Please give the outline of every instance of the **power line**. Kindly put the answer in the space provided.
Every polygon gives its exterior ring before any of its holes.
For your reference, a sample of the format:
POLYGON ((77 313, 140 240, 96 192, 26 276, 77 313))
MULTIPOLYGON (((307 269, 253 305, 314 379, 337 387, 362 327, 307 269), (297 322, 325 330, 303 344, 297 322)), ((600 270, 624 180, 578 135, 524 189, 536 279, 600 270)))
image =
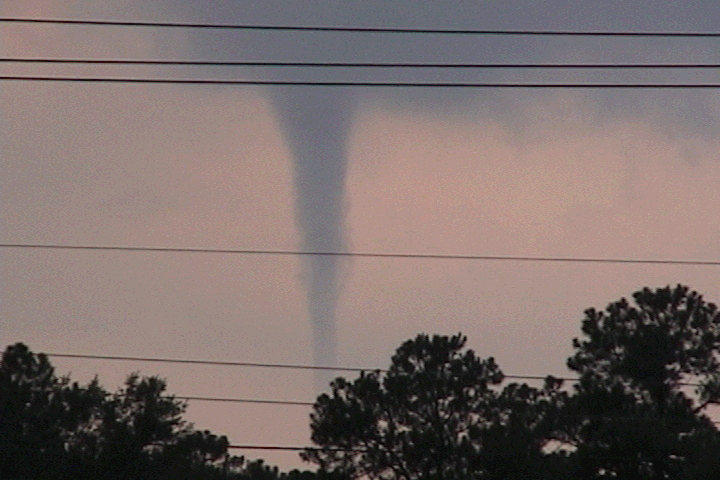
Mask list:
MULTIPOLYGON (((377 372, 387 372, 387 369, 373 369, 354 367, 335 367, 308 365, 223 361, 176 359, 141 357, 77 354, 44 353, 48 356, 62 358, 75 358, 105 360, 114 360, 208 365, 217 366, 232 366, 289 369, 318 370, 326 370, 360 372, 370 371, 377 372)), ((290 406, 314 406, 314 402, 298 401, 237 398, 183 395, 172 395, 172 397, 183 400, 212 402, 258 404, 290 406)), ((597 419, 608 419, 645 420, 652 421, 657 419, 651 418, 615 415, 581 415, 582 418, 597 419)), ((527 375, 504 375, 504 379, 535 380, 544 380, 549 376, 527 375)), ((306 447, 269 447, 257 446, 257 449, 303 449, 306 447)), ((580 379, 573 377, 562 377, 552 376, 556 379, 569 382, 576 382, 580 379)), ((681 386, 701 386, 697 383, 680 383, 681 386)), ((256 446, 237 446, 236 448, 252 449, 256 446)), ((659 418, 663 421, 672 421, 672 418, 659 418)), ((719 425, 720 421, 712 421, 713 424, 719 425)))
POLYGON ((380 68, 427 69, 716 69, 720 68, 720 64, 710 63, 683 63, 679 64, 659 63, 631 64, 597 63, 521 63, 514 64, 502 63, 437 63, 393 62, 389 63, 377 62, 312 62, 290 61, 224 61, 178 60, 126 59, 95 59, 2 57, 0 63, 49 64, 94 65, 111 65, 186 66, 250 67, 295 67, 318 68, 380 68))
POLYGON ((272 450, 295 451, 304 451, 307 447, 293 446, 280 446, 258 445, 232 445, 232 444, 227 447, 230 449, 256 450, 272 450))
MULTIPOLYGON (((279 363, 248 362, 186 359, 125 356, 86 354, 44 353, 50 357, 101 360, 147 362, 179 364, 193 364, 200 365, 284 369, 298 370, 358 372, 372 372, 387 373, 388 369, 339 366, 327 366, 279 363)), ((503 374, 505 379, 518 380, 528 380, 543 381, 549 377, 566 382, 579 382, 579 377, 566 377, 551 375, 529 375, 503 374)), ((251 401, 255 403, 283 403, 286 401, 251 401)), ((699 383, 683 383, 677 385, 684 386, 700 386, 699 383)), ((244 399, 231 399, 221 400, 216 401, 235 401, 239 403, 244 402, 244 399)), ((305 405, 305 402, 297 402, 297 404, 305 405)), ((204 398, 211 400, 212 396, 204 398)), ((181 398, 191 398, 189 397, 177 397, 181 398)))
MULTIPOLYGON (((227 398, 205 397, 179 396, 174 396, 174 398, 193 401, 225 402, 238 403, 251 403, 296 406, 314 406, 315 404, 310 402, 275 400, 263 400, 247 399, 227 398)), ((629 415, 618 415, 614 414, 604 415, 585 415, 579 414, 566 416, 563 418, 580 418, 593 420, 604 419, 614 420, 655 421, 661 420, 665 422, 682 421, 673 417, 640 417, 629 415)), ((720 421, 712 421, 713 424, 720 425, 720 421)), ((510 376, 506 376, 508 379, 510 376)))
POLYGON ((221 254, 248 255, 289 256, 325 256, 367 258, 422 259, 445 260, 550 262, 578 263, 617 264, 672 265, 679 266, 720 266, 720 261, 687 260, 669 259, 639 259, 617 258, 581 257, 514 256, 506 255, 472 255, 450 254, 414 253, 351 252, 250 249, 202 248, 168 247, 80 245, 5 243, 0 243, 0 248, 17 249, 103 251, 174 253, 221 254))
MULTIPOLYGON (((288 406, 298 406, 311 407, 316 404, 312 402, 276 400, 252 399, 213 397, 171 395, 177 399, 192 401, 199 401, 233 403, 250 404, 264 404, 288 406)), ((673 417, 640 417, 629 415, 618 415, 614 414, 608 415, 585 415, 580 414, 576 415, 565 416, 568 418, 573 418, 577 417, 589 419, 632 420, 655 421, 659 420, 666 421, 674 421, 673 417)), ((516 376, 508 375, 504 378, 519 378, 523 379, 542 378, 531 376, 516 376)), ((720 425, 720 421, 712 421, 713 424, 720 425)), ((698 385, 696 384, 682 384, 685 385, 698 385)), ((578 380, 576 379, 565 379, 568 380, 578 380)))
POLYGON ((136 84, 170 84, 203 85, 289 86, 324 87, 341 87, 440 88, 486 88, 541 89, 720 89, 720 83, 508 83, 486 82, 386 82, 346 81, 246 80, 220 79, 141 78, 129 77, 74 77, 40 76, 0 76, 0 81, 52 82, 73 83, 113 83, 136 84))
MULTIPOLYGON (((276 400, 245 399, 235 398, 202 397, 196 396, 191 396, 173 395, 172 397, 179 399, 193 401, 225 402, 236 403, 265 404, 289 406, 314 406, 315 404, 311 402, 276 400)), ((659 421, 673 423, 687 421, 684 419, 676 418, 673 416, 667 417, 653 417, 635 416, 628 414, 604 414, 593 415, 591 414, 578 414, 574 415, 566 415, 562 418, 579 418, 591 420, 607 420, 640 421, 649 421, 647 422, 659 421)), ((515 376, 509 375, 505 378, 538 379, 544 379, 544 377, 530 376, 515 376)), ((710 421, 715 425, 720 425, 720 421, 710 421)), ((685 385, 698 385, 696 384, 682 384, 685 385)), ((578 380, 576 379, 564 379, 567 380, 578 380)))
MULTIPOLYGON (((230 449, 255 450, 268 450, 291 451, 303 451, 307 450, 312 451, 351 452, 364 453, 370 451, 365 448, 339 447, 318 447, 296 446, 259 445, 251 444, 232 444, 227 447, 230 449)), ((666 422, 671 419, 667 418, 663 418, 627 417, 627 419, 634 420, 642 420, 655 421, 660 420, 666 422)), ((603 419, 618 420, 626 420, 626 417, 599 417, 603 419)), ((718 424, 720 422, 711 422, 714 424, 718 424)))
POLYGON ((314 451, 347 452, 354 452, 363 453, 368 451, 367 449, 355 448, 329 447, 315 447, 293 446, 260 445, 236 445, 232 444, 227 447, 230 449, 257 450, 269 450, 292 451, 303 451, 307 450, 314 451))
POLYGON ((314 402, 277 400, 255 399, 220 397, 196 396, 174 395, 172 396, 178 399, 192 401, 220 402, 223 403, 239 403, 279 405, 294 406, 313 406, 314 402))
MULTIPOLYGON (((84 354, 49 353, 44 354, 50 357, 100 360, 123 361, 152 362, 158 363, 187 364, 218 366, 246 367, 300 370, 313 370, 353 372, 376 372, 387 373, 387 369, 357 367, 335 366, 328 366, 293 364, 250 362, 203 360, 148 357, 123 356, 84 354)), ((555 379, 570 382, 576 382, 580 380, 575 377, 564 377, 552 375, 525 375, 503 374, 504 378, 520 380, 536 380, 541 381, 550 376, 555 379)), ((700 386, 696 383, 681 383, 682 386, 700 386)), ((243 402, 243 399, 225 400, 243 402)), ((281 401, 268 401, 268 403, 283 402, 281 401)))
MULTIPOLYGON (((351 453, 368 453, 370 450, 362 448, 317 447, 285 446, 252 445, 229 445, 227 449, 261 450, 310 451, 342 452, 351 453)), ((584 453, 583 458, 596 459, 606 461, 610 459, 621 460, 626 460, 634 462, 638 460, 637 455, 633 455, 632 452, 628 454, 592 454, 584 453)), ((662 453, 667 457, 676 456, 678 452, 659 448, 652 450, 657 453, 662 453)), ((381 450, 398 454, 402 454, 402 451, 393 451, 383 447, 381 450)), ((552 455, 557 453, 557 451, 543 453, 543 455, 552 455)), ((508 459, 500 454, 499 458, 502 462, 508 459)))
MULTIPOLYGON (((179 364, 190 364, 216 366, 249 367, 300 370, 321 370, 326 371, 359 372, 387 372, 386 369, 354 367, 343 367, 294 364, 249 362, 204 360, 167 358, 123 356, 84 354, 52 353, 45 353, 48 357, 102 360, 149 362, 179 364)), ((509 379, 532 380, 545 380, 546 376, 528 375, 503 375, 509 379)), ((571 381, 577 381, 577 378, 565 378, 552 376, 558 380, 571 381)), ((244 402, 244 399, 228 399, 225 401, 231 401, 244 402)), ((280 402, 282 401, 269 401, 271 403, 280 402)), ((177 397, 189 399, 191 397, 177 397)), ((304 402, 298 402, 298 404, 304 404, 304 402)))
MULTIPOLYGON (((249 399, 213 397, 192 396, 172 395, 173 398, 191 401, 223 402, 236 403, 264 404, 290 406, 314 406, 314 402, 291 401, 279 400, 249 399)), ((685 421, 672 417, 640 417, 627 414, 623 415, 612 414, 604 415, 598 415, 579 414, 575 415, 567 415, 563 418, 580 418, 594 420, 602 419, 615 420, 640 421, 664 421, 662 422, 685 421)), ((519 378, 527 379, 538 378, 542 377, 526 376, 520 376, 519 378)), ((720 421, 712 421, 713 424, 720 425, 720 421)), ((518 378, 517 376, 511 376, 509 375, 505 378, 518 378)))
POLYGON ((680 31, 599 31, 543 30, 495 29, 455 29, 433 28, 405 28, 383 27, 291 25, 260 25, 217 23, 129 21, 113 20, 69 19, 39 18, 1 17, 0 23, 50 24, 55 25, 134 27, 207 29, 234 30, 279 31, 330 32, 363 33, 413 34, 456 35, 542 36, 637 37, 682 38, 720 38, 720 32, 680 31))
POLYGON ((123 356, 80 354, 50 353, 45 353, 46 356, 61 358, 71 358, 101 360, 124 361, 152 362, 161 363, 188 364, 220 366, 247 367, 305 370, 315 370, 357 372, 384 371, 375 369, 354 367, 339 367, 310 365, 248 362, 226 361, 201 360, 166 358, 123 356))
MULTIPOLYGON (((172 395, 174 398, 183 400, 194 401, 221 402, 230 403, 253 404, 268 404, 272 405, 313 407, 316 403, 310 402, 278 400, 251 399, 213 397, 172 395)), ((603 419, 616 420, 639 421, 662 421, 666 422, 681 421, 680 419, 676 420, 672 417, 641 417, 633 416, 628 414, 622 415, 611 414, 607 415, 588 415, 579 414, 575 415, 564 416, 567 418, 576 418, 576 417, 593 420, 603 419)), ((524 379, 541 378, 532 376, 515 376, 507 375, 506 378, 520 378, 524 379)), ((716 425, 720 425, 720 421, 710 421, 716 425)), ((698 385, 696 384, 682 384, 685 385, 698 385)), ((565 379, 568 380, 578 380, 576 379, 565 379)))

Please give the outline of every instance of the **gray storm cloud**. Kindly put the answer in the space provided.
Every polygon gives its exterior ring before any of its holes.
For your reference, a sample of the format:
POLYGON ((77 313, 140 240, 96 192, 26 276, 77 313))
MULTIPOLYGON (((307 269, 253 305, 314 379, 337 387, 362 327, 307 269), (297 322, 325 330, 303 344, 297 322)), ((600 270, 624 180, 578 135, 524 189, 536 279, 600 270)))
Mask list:
MULTIPOLYGON (((347 152, 353 109, 352 94, 346 91, 308 87, 283 89, 271 92, 270 97, 286 139, 292 157, 296 223, 301 239, 302 249, 307 251, 334 252, 346 250, 345 219, 345 187, 348 161, 347 152)), ((307 293, 307 307, 313 331, 313 352, 316 365, 337 365, 336 317, 345 260, 341 257, 316 255, 304 257, 304 281, 307 293)), ((316 375, 316 388, 326 388, 328 379, 326 375, 316 375)))
MULTIPOLYGON (((173 19, 222 23, 293 25, 342 25, 431 28, 574 30, 714 30, 720 14, 712 2, 661 2, 649 10, 646 2, 631 0, 619 3, 555 0, 532 4, 519 0, 504 2, 406 2, 398 5, 381 0, 314 0, 246 2, 167 0, 162 2, 173 19)), ((648 39, 546 38, 530 37, 377 35, 243 31, 198 31, 190 33, 193 51, 199 58, 223 60, 425 62, 589 63, 678 62, 689 58, 695 61, 716 61, 719 55, 710 43, 648 39)), ((273 87, 266 89, 293 160, 296 223, 304 250, 339 251, 346 247, 344 211, 348 139, 354 102, 348 90, 273 87)), ((542 113, 525 109, 536 98, 554 94, 547 91, 435 90, 367 89, 357 92, 363 108, 376 104, 387 110, 405 112, 417 110, 490 119, 503 122, 512 131, 532 130, 542 113)), ((679 80, 670 74, 651 71, 592 72, 479 71, 390 70, 268 69, 233 71, 232 78, 280 80, 391 80, 414 81, 602 82, 679 80)), ((600 91, 578 93, 598 124, 623 118, 642 118, 666 126, 677 136, 689 131, 716 135, 717 113, 709 108, 711 92, 600 91)), ((314 336, 314 362, 332 365, 336 360, 336 314, 344 269, 338 257, 305 257, 304 280, 314 336)), ((704 75, 695 72, 688 78, 701 81, 704 75)), ((223 75, 214 70, 206 73, 208 77, 223 75)))

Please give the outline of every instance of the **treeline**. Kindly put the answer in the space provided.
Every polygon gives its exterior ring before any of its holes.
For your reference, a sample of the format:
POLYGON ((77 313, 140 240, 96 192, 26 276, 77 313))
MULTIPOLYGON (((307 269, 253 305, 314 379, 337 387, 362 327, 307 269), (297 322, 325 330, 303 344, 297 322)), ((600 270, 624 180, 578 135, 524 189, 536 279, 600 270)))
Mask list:
POLYGON ((18 344, 6 348, 0 368, 0 479, 228 479, 297 480, 365 478, 376 479, 468 479, 519 480, 652 479, 707 480, 720 478, 720 433, 706 411, 720 400, 720 316, 716 306, 683 285, 653 290, 646 288, 607 306, 604 310, 587 309, 567 366, 577 381, 569 382, 548 376, 540 387, 508 382, 493 358, 481 358, 467 348, 465 336, 419 335, 399 346, 387 371, 365 372, 354 379, 336 378, 329 393, 317 397, 309 424, 314 447, 301 453, 302 458, 318 467, 317 472, 282 472, 259 461, 253 462, 228 454, 228 438, 195 429, 182 419, 185 404, 166 393, 163 379, 131 375, 119 392, 108 393, 95 381, 83 386, 56 375, 46 357, 18 344))
POLYGON ((167 394, 165 381, 157 377, 143 377, 131 373, 121 389, 112 393, 103 389, 96 380, 82 386, 66 377, 58 377, 45 354, 33 354, 23 343, 17 343, 4 350, 0 367, 0 479, 37 480, 45 479, 132 480, 188 479, 197 480, 311 480, 330 479, 328 475, 297 471, 284 473, 259 461, 248 462, 245 458, 231 455, 228 451, 228 439, 205 430, 198 430, 183 419, 186 403, 167 394))

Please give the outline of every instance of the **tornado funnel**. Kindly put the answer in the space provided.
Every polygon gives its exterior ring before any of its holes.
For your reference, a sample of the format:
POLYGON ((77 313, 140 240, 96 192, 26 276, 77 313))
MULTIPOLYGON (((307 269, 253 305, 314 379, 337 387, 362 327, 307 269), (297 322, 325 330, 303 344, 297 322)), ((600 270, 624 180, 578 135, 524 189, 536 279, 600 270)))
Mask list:
MULTIPOLYGON (((301 249, 312 252, 337 252, 346 250, 345 225, 346 198, 345 193, 348 159, 348 145, 353 109, 353 96, 350 92, 318 87, 276 88, 269 94, 292 157, 296 223, 301 239, 301 249)), ((346 259, 337 256, 309 255, 303 257, 303 277, 307 295, 307 306, 313 334, 313 352, 315 364, 333 366, 337 365, 336 315, 346 259)), ((321 372, 315 375, 316 390, 326 390, 332 375, 321 372)))

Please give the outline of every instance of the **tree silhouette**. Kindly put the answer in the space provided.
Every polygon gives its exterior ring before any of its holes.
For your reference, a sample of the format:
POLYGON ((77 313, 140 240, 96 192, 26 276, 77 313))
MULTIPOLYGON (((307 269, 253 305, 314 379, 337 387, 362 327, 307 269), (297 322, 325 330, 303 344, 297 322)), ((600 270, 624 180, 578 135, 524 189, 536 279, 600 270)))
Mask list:
POLYGON ((460 334, 451 337, 419 335, 398 348, 387 373, 374 372, 364 373, 353 382, 338 377, 332 384, 332 394, 318 397, 311 418, 312 441, 320 448, 306 450, 301 456, 327 471, 339 472, 354 478, 389 479, 530 478, 543 470, 538 467, 549 457, 541 451, 553 433, 561 393, 559 381, 548 378, 544 388, 539 390, 524 385, 512 384, 500 391, 497 387, 503 379, 503 374, 492 358, 480 359, 470 350, 465 349, 466 338, 460 334))
POLYGON ((421 335, 403 344, 397 351, 387 372, 366 372, 352 382, 339 377, 332 384, 332 394, 319 396, 311 416, 312 439, 319 449, 305 451, 302 456, 324 470, 377 479, 505 479, 536 478, 586 480, 608 478, 634 480, 664 479, 691 480, 717 479, 720 468, 720 435, 705 411, 711 404, 720 403, 720 316, 717 307, 687 287, 681 285, 653 290, 646 288, 633 294, 633 303, 621 298, 602 311, 587 309, 582 324, 583 338, 573 340, 574 352, 566 365, 580 377, 572 389, 564 389, 561 382, 549 376, 540 390, 524 384, 510 384, 501 389, 502 374, 492 358, 483 361, 464 348, 466 338, 421 335))
POLYGON ((72 435, 80 425, 89 421, 93 405, 100 397, 100 391, 95 381, 83 389, 76 383, 71 384, 67 377, 58 378, 45 355, 34 355, 23 343, 7 347, 0 364, 0 478, 55 478, 57 472, 70 467, 70 458, 66 453, 66 445, 72 441, 72 435))
POLYGON ((69 377, 57 377, 46 355, 33 353, 23 344, 10 345, 4 352, 0 366, 0 479, 65 480, 292 480, 342 480, 337 476, 297 471, 283 473, 258 461, 250 462, 228 453, 229 442, 226 437, 195 429, 182 418, 186 404, 165 393, 166 382, 156 376, 142 377, 136 373, 129 375, 123 387, 112 395, 102 389, 96 379, 84 386, 70 382, 69 377))
POLYGON ((601 310, 587 309, 581 326, 582 336, 573 340, 573 351, 566 366, 580 378, 570 389, 559 380, 548 376, 540 389, 517 383, 506 384, 502 371, 492 358, 483 359, 467 348, 465 336, 419 335, 399 346, 387 371, 362 372, 354 381, 339 377, 331 383, 332 392, 318 396, 311 415, 311 436, 316 447, 306 449, 300 456, 318 466, 320 470, 282 472, 260 460, 250 462, 228 454, 228 438, 196 429, 184 420, 185 404, 166 393, 165 380, 131 374, 118 392, 107 393, 95 379, 85 386, 56 375, 46 356, 34 353, 21 343, 7 347, 0 362, 0 479, 173 480, 346 480, 353 477, 386 480, 524 479, 555 480, 716 480, 720 471, 720 434, 706 411, 720 400, 720 311, 685 285, 635 291, 631 301, 622 299, 601 310))
POLYGON ((716 478, 699 476, 697 466, 708 462, 700 458, 712 449, 718 453, 716 428, 704 412, 707 406, 720 400, 718 349, 720 342, 720 316, 715 305, 704 301, 702 296, 684 286, 655 289, 646 288, 633 294, 634 305, 624 299, 610 304, 604 311, 587 309, 582 324, 583 339, 572 341, 575 352, 568 360, 568 367, 581 376, 566 408, 568 440, 576 447, 575 457, 579 478, 612 478, 635 479, 668 478, 716 478), (696 383, 695 395, 691 394, 689 383, 696 383), (687 477, 692 468, 695 476, 687 477))

